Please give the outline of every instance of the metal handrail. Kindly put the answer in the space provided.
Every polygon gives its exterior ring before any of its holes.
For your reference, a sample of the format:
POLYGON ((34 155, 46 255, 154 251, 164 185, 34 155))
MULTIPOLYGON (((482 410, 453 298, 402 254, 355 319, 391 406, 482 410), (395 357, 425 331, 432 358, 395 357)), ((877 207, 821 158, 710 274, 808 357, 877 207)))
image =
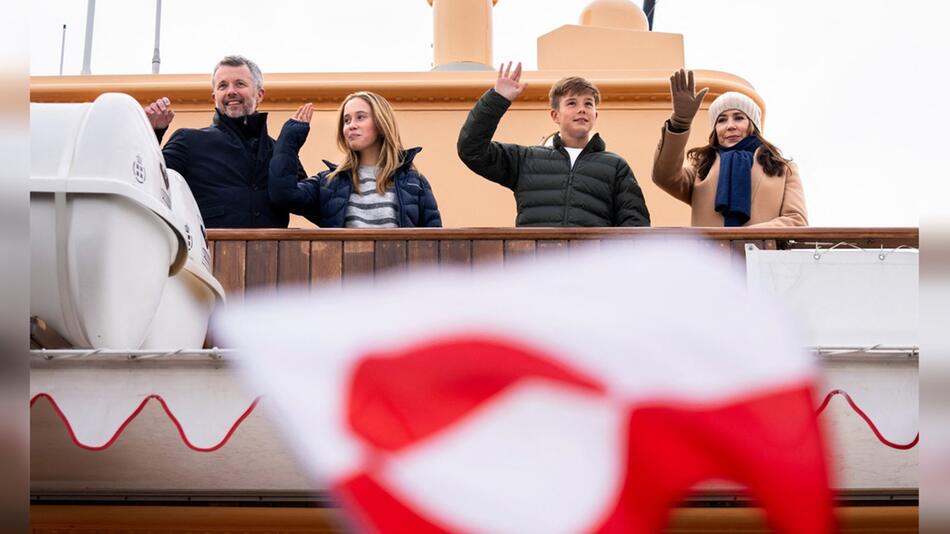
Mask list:
POLYGON ((812 346, 807 349, 821 359, 825 360, 854 357, 895 357, 901 359, 919 359, 919 346, 891 346, 880 344, 868 346, 844 346, 830 345, 812 346))
MULTIPOLYGON (((222 360, 234 355, 237 351, 233 349, 224 349, 216 347, 209 349, 140 350, 92 349, 35 349, 30 351, 31 360, 48 361, 79 360, 102 361, 143 361, 150 360, 173 361, 193 361, 222 360)), ((821 345, 805 347, 808 351, 821 359, 834 359, 843 357, 868 356, 895 357, 907 359, 919 359, 919 346, 893 346, 878 344, 868 346, 821 345)))
POLYGON ((223 349, 215 347, 210 349, 136 350, 96 349, 35 349, 30 351, 31 360, 51 361, 56 360, 130 361, 156 360, 169 361, 197 361, 220 360, 235 353, 235 349, 223 349))

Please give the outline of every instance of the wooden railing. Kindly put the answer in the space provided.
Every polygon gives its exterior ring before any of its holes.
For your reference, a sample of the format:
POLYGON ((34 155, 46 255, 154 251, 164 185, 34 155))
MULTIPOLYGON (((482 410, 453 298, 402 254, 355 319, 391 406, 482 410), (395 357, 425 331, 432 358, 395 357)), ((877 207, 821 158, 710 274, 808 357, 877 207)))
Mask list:
POLYGON ((620 240, 692 238, 729 255, 736 262, 744 262, 745 244, 750 243, 765 249, 830 247, 841 242, 867 248, 906 246, 917 247, 919 237, 917 228, 795 228, 765 229, 602 228, 536 229, 508 228, 468 228, 463 229, 403 229, 381 230, 331 229, 296 230, 292 229, 209 230, 208 234, 215 276, 224 287, 231 302, 243 300, 244 291, 251 288, 278 292, 289 287, 344 287, 352 280, 391 271, 410 271, 417 268, 448 264, 469 266, 473 270, 492 265, 501 265, 512 259, 575 250, 581 247, 596 248, 620 240))

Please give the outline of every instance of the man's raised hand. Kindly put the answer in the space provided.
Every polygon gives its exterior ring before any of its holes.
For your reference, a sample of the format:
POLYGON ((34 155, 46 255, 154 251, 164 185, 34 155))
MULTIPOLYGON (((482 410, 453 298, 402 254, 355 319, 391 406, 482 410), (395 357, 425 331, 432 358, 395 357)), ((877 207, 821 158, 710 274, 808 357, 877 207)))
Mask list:
POLYGON ((171 108, 170 100, 166 97, 162 97, 149 105, 145 108, 145 112, 153 130, 163 130, 168 128, 175 115, 174 111, 171 108))
POLYGON ((507 67, 502 63, 498 72, 498 77, 495 83, 494 90, 509 101, 513 101, 519 97, 527 86, 527 83, 521 83, 522 67, 520 61, 516 66, 512 72, 512 62, 508 62, 507 67))

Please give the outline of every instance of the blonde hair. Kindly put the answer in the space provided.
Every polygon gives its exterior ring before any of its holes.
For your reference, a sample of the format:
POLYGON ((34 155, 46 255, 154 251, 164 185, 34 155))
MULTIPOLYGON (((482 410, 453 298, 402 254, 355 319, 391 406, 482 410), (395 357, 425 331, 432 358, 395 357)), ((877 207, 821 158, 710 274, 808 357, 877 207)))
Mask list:
POLYGON ((365 101, 370 107, 373 120, 378 133, 378 140, 381 144, 379 158, 377 162, 377 181, 376 188, 378 193, 383 194, 392 184, 395 171, 402 165, 403 148, 392 107, 384 97, 368 91, 360 91, 348 95, 343 101, 338 112, 337 135, 337 145, 344 154, 344 158, 341 164, 328 175, 328 180, 332 180, 342 172, 350 171, 354 190, 359 190, 359 178, 357 170, 359 166, 359 154, 349 148, 343 133, 344 119, 344 108, 352 99, 359 98, 365 101))

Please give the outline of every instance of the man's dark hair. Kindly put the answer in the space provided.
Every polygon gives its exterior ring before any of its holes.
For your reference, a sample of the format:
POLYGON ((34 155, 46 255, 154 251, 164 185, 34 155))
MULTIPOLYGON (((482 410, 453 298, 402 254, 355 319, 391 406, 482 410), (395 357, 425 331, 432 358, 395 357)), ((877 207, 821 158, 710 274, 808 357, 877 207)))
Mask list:
POLYGON ((249 59, 239 55, 228 55, 218 62, 213 71, 212 76, 212 89, 214 89, 214 77, 218 69, 222 66, 238 67, 243 66, 247 66, 251 74, 255 89, 259 90, 263 88, 263 75, 258 65, 249 59))

